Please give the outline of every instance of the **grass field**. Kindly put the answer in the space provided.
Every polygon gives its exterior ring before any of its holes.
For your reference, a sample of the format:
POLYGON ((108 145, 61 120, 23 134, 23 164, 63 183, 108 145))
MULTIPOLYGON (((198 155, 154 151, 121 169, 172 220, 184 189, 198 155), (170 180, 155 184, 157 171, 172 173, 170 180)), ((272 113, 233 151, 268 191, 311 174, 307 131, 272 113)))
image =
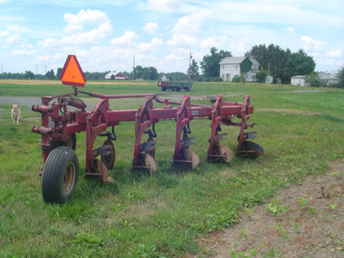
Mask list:
MULTIPOLYGON (((188 253, 197 253, 201 251, 195 240, 210 232, 226 228, 239 221, 239 212, 244 208, 262 203, 280 188, 302 181, 305 176, 325 173, 328 168, 328 161, 343 158, 344 134, 344 91, 337 89, 301 89, 289 86, 276 86, 252 84, 208 83, 197 83, 189 95, 200 96, 224 94, 226 99, 240 101, 244 95, 251 95, 256 112, 251 118, 256 124, 257 137, 255 141, 264 147, 266 155, 254 161, 234 158, 230 165, 209 164, 205 162, 210 123, 206 120, 193 121, 191 125, 195 143, 192 148, 202 159, 199 169, 182 174, 176 174, 169 169, 173 151, 174 125, 173 121, 159 122, 157 126, 157 159, 160 169, 155 177, 133 175, 130 170, 134 131, 133 123, 123 123, 117 128, 118 139, 116 143, 117 161, 111 174, 117 183, 104 186, 94 181, 87 181, 81 176, 73 199, 65 205, 46 205, 42 200, 40 189, 40 178, 37 174, 41 164, 39 142, 39 136, 31 133, 30 128, 39 121, 27 121, 21 126, 15 126, 6 120, 0 122, 0 257, 180 257, 188 253)), ((53 95, 68 92, 67 87, 51 84, 47 86, 27 84, 20 85, 0 82, 0 96, 32 96, 53 95)), ((123 93, 160 93, 153 81, 145 84, 127 84, 105 85, 94 83, 87 86, 87 90, 110 94, 123 93)), ((120 108, 138 107, 142 100, 113 102, 113 106, 120 108)), ((84 139, 83 135, 78 135, 77 155, 83 168, 84 139)), ((237 132, 232 129, 224 140, 233 150, 237 132)), ((0 112, 8 113, 7 107, 0 104, 0 112)), ((25 115, 32 116, 27 109, 25 115)), ((173 95, 182 95, 185 93, 173 93, 173 95)))

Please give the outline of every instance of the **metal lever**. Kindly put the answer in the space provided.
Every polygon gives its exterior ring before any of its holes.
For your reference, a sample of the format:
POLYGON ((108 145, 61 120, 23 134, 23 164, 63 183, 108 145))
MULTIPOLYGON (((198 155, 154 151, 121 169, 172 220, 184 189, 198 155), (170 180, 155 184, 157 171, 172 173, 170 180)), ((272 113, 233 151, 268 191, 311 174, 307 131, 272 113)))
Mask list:
POLYGON ((106 132, 99 134, 99 136, 103 136, 108 137, 109 140, 114 141, 116 140, 116 136, 113 128, 112 131, 113 132, 106 132))

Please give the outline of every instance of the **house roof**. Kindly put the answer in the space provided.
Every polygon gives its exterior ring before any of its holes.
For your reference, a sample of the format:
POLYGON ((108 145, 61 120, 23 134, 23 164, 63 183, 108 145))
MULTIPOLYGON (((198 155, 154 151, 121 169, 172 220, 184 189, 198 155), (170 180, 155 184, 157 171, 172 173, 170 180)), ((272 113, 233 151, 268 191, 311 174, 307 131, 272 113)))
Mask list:
POLYGON ((336 79, 336 75, 334 74, 329 73, 325 72, 318 72, 318 75, 320 79, 325 80, 336 79))
MULTIPOLYGON (((241 64, 247 57, 243 56, 244 57, 227 57, 223 58, 220 62, 220 64, 241 64)), ((259 65, 259 62, 254 58, 250 56, 251 57, 248 57, 250 60, 253 64, 259 65)))
POLYGON ((239 64, 245 60, 247 58, 245 57, 227 57, 223 58, 220 62, 220 64, 239 64))
POLYGON ((296 76, 292 76, 291 79, 305 79, 306 77, 306 75, 294 75, 296 76))

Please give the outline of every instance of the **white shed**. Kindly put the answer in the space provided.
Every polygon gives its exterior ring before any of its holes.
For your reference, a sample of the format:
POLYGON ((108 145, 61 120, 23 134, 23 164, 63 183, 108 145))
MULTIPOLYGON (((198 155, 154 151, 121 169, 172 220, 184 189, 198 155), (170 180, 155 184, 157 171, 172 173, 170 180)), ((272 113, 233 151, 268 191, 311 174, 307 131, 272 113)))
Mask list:
POLYGON ((308 83, 306 81, 306 75, 296 75, 292 77, 291 78, 291 85, 300 86, 308 86, 308 83))

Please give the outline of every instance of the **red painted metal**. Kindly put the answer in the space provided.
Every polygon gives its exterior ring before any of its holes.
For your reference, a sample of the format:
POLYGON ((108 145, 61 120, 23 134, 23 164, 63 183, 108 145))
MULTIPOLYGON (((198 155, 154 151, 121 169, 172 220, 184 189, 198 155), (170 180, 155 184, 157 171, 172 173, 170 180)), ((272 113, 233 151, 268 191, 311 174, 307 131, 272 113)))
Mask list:
POLYGON ((190 131, 189 126, 193 119, 206 118, 211 119, 211 134, 209 139, 208 156, 208 161, 212 161, 214 157, 219 157, 220 125, 241 127, 238 138, 238 144, 243 143, 247 137, 245 130, 254 125, 248 123, 249 115, 254 112, 249 97, 244 97, 243 103, 231 102, 224 101, 223 96, 217 96, 214 104, 210 105, 192 104, 190 97, 184 96, 181 102, 171 101, 152 94, 106 95, 75 90, 77 93, 101 99, 93 110, 87 112, 85 103, 71 94, 43 97, 41 105, 34 105, 31 110, 41 113, 42 121, 40 127, 35 127, 31 130, 42 135, 41 143, 44 162, 46 160, 51 150, 59 145, 67 145, 73 135, 80 132, 86 132, 86 149, 85 158, 86 175, 97 176, 104 181, 107 174, 106 168, 100 164, 95 153, 94 145, 96 138, 106 131, 108 127, 115 127, 121 122, 135 121, 135 143, 133 151, 133 168, 145 168, 144 155, 149 154, 154 158, 155 149, 154 144, 155 133, 154 125, 161 120, 176 120, 176 139, 173 159, 175 163, 186 161, 185 153, 188 143, 190 131), (144 104, 138 109, 111 110, 109 106, 109 100, 121 98, 145 98, 144 104), (141 142, 145 132, 150 135, 146 142, 141 142), (164 104, 164 107, 154 107, 154 103, 164 104), (240 122, 234 122, 233 118, 239 118, 240 122))

